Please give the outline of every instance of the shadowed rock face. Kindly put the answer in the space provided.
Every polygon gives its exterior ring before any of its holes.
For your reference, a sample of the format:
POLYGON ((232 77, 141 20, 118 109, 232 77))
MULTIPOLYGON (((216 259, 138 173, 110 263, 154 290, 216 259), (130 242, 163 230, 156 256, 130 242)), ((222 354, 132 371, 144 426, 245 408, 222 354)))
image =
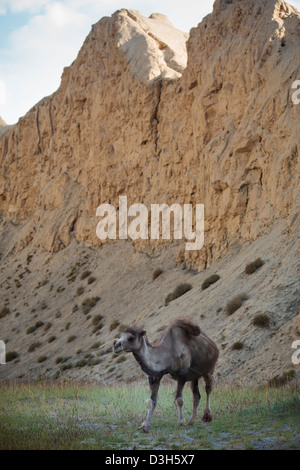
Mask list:
MULTIPOLYGON (((19 238, 12 249, 19 252, 30 242, 52 252, 66 247, 74 236, 77 241, 97 247, 101 243, 96 237, 96 207, 107 201, 117 206, 120 193, 128 196, 128 203, 205 203, 205 247, 199 252, 179 253, 178 257, 200 268, 207 267, 233 244, 256 239, 277 219, 285 217, 288 228, 299 209, 299 106, 292 105, 291 84, 298 78, 300 25, 300 14, 284 2, 245 0, 231 2, 217 1, 212 14, 205 17, 198 27, 192 29, 189 37, 174 28, 163 15, 155 14, 146 19, 136 11, 121 10, 94 25, 73 64, 64 70, 60 87, 54 94, 41 100, 11 129, 2 134, 0 142, 1 171, 0 176, 1 214, 4 220, 20 223, 19 238)), ((135 247, 152 251, 160 242, 137 242, 135 247)))

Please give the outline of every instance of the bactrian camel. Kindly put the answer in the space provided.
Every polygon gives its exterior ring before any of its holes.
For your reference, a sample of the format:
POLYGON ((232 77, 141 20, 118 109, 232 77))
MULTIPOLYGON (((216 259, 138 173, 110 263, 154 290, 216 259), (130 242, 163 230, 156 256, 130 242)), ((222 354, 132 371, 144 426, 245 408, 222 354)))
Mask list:
POLYGON ((180 425, 185 423, 182 410, 184 402, 182 392, 186 382, 190 382, 193 395, 193 409, 191 417, 187 425, 195 422, 197 409, 200 399, 198 384, 199 379, 203 377, 205 382, 206 398, 206 405, 202 419, 204 421, 212 421, 212 415, 210 407, 210 394, 212 389, 214 369, 219 355, 219 350, 214 342, 200 330, 199 326, 186 319, 178 319, 165 329, 159 342, 155 345, 151 345, 146 335, 146 331, 135 325, 126 328, 119 338, 114 343, 114 352, 119 353, 123 351, 132 353, 144 372, 148 375, 148 379, 152 395, 148 401, 148 413, 141 427, 145 432, 149 431, 151 420, 157 401, 157 396, 161 378, 168 373, 173 379, 177 380, 177 388, 175 400, 178 410, 178 417, 180 425))

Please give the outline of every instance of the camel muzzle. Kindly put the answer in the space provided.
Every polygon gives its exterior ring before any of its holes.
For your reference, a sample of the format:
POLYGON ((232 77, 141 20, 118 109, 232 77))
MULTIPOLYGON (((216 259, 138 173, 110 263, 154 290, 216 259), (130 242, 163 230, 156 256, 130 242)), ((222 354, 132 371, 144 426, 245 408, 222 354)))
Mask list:
POLYGON ((116 340, 113 345, 113 350, 115 353, 119 353, 124 351, 122 343, 120 340, 116 340))

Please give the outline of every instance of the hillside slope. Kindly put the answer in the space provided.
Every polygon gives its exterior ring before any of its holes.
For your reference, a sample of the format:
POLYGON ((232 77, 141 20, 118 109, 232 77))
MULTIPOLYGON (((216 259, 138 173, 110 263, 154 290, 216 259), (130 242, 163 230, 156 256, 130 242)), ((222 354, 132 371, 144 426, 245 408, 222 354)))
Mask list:
MULTIPOLYGON (((1 336, 5 340, 7 352, 17 351, 18 357, 0 368, 1 379, 16 378, 22 380, 39 377, 51 379, 56 377, 95 380, 105 383, 118 377, 128 381, 145 376, 131 355, 114 356, 112 349, 113 340, 126 324, 138 323, 146 329, 149 339, 152 343, 161 336, 163 328, 177 317, 189 317, 199 324, 203 331, 215 340, 220 350, 220 357, 216 370, 218 380, 238 383, 263 384, 275 376, 300 367, 292 364, 292 342, 300 339, 296 323, 300 307, 299 284, 299 226, 289 233, 284 224, 274 224, 267 234, 254 242, 235 247, 226 255, 203 273, 188 269, 174 261, 174 255, 179 247, 175 244, 153 257, 135 250, 133 245, 126 241, 117 241, 98 250, 81 246, 73 239, 67 248, 54 254, 39 250, 32 252, 28 246, 16 257, 10 255, 2 261, 0 271, 0 295, 9 311, 1 320, 1 336), (193 286, 190 291, 165 306, 165 299, 180 283, 189 283, 193 286), (234 297, 243 293, 248 297, 239 309, 229 316, 226 311, 227 303, 234 297), (245 266, 260 256, 265 264, 252 274, 245 274, 245 266), (215 272, 220 276, 219 281, 202 291, 202 282, 215 272), (253 321, 257 314, 267 314, 270 323, 265 326, 254 326, 253 321), (86 313, 86 301, 98 297, 98 302, 86 313), (153 273, 158 267, 164 272, 153 281, 153 273), (242 348, 238 350, 231 349, 236 342, 242 342, 242 348), (87 271, 91 272, 88 277, 80 279, 87 271)), ((8 226, 2 235, 5 245, 12 243, 19 227, 8 226)))

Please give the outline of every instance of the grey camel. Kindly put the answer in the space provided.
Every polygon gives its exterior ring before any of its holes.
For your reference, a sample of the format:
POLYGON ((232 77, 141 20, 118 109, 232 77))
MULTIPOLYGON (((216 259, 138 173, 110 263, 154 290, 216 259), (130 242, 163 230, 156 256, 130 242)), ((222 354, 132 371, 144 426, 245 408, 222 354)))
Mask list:
POLYGON ((165 374, 170 374, 173 379, 177 380, 177 387, 175 400, 178 410, 178 419, 180 424, 185 424, 182 408, 184 402, 182 392, 186 382, 191 382, 191 388, 193 395, 193 409, 191 417, 187 424, 191 425, 195 422, 197 410, 200 399, 198 384, 199 379, 203 377, 205 382, 206 400, 206 405, 202 419, 204 421, 212 421, 212 415, 210 407, 210 394, 212 390, 214 369, 219 356, 219 350, 215 343, 205 333, 200 330, 199 326, 186 319, 178 319, 165 329, 161 338, 156 345, 151 345, 146 335, 146 331, 135 325, 126 328, 120 336, 114 343, 113 349, 115 353, 126 352, 132 352, 135 358, 148 377, 151 394, 148 404, 148 413, 141 427, 145 432, 149 431, 152 417, 157 401, 157 396, 161 379, 165 374))

